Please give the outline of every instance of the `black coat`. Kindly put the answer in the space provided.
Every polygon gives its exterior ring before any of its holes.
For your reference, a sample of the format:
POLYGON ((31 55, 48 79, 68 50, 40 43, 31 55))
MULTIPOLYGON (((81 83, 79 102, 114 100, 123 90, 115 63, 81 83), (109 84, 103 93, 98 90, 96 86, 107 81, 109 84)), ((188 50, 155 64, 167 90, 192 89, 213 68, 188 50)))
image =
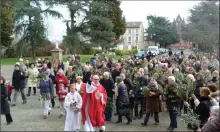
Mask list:
POLYGON ((83 83, 88 83, 90 80, 92 73, 90 72, 83 72, 83 81, 82 79, 83 83))
POLYGON ((135 88, 135 100, 138 100, 142 98, 143 97, 144 97, 142 93, 142 91, 141 87, 146 86, 148 85, 148 81, 145 77, 142 77, 138 78, 140 88, 139 86, 139 88, 135 88))
POLYGON ((202 125, 203 125, 207 122, 209 117, 210 117, 210 108, 212 105, 211 101, 210 101, 209 97, 203 96, 201 96, 200 99, 200 103, 196 108, 196 112, 199 116, 199 120, 200 120, 202 125))
POLYGON ((127 88, 125 84, 123 83, 119 85, 118 88, 118 93, 119 107, 122 103, 123 104, 129 105, 129 98, 127 88))
POLYGON ((103 79, 100 80, 100 84, 106 89, 107 95, 108 97, 113 98, 114 91, 113 93, 114 86, 114 83, 112 79, 107 79, 107 80, 103 78, 103 79))
POLYGON ((13 72, 12 83, 12 84, 16 90, 19 90, 25 88, 25 77, 26 79, 24 72, 23 74, 20 70, 16 70, 13 72))
POLYGON ((3 84, 1 84, 1 115, 4 114, 9 114, 10 113, 10 109, 8 101, 8 93, 7 95, 8 92, 6 86, 3 84))
POLYGON ((120 71, 117 71, 115 68, 112 72, 112 78, 115 83, 116 81, 116 77, 119 76, 120 76, 120 71))

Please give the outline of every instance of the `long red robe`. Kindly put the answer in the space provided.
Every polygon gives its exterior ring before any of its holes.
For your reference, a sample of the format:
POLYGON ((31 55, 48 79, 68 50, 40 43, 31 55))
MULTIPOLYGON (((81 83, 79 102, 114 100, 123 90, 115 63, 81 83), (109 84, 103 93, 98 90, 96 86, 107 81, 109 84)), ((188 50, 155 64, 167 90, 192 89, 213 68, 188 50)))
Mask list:
POLYGON ((88 98, 89 95, 90 97, 90 101, 88 109, 88 113, 90 118, 91 123, 93 127, 100 127, 105 125, 105 118, 104 114, 106 106, 107 100, 107 94, 105 88, 101 85, 100 85, 91 93, 87 93, 87 90, 84 94, 83 99, 82 110, 81 108, 82 115, 82 119, 84 126, 85 124, 86 119, 86 115, 85 111, 88 98), (103 101, 105 102, 103 105, 101 99, 97 99, 96 96, 96 92, 99 91, 102 95, 103 93, 103 101))

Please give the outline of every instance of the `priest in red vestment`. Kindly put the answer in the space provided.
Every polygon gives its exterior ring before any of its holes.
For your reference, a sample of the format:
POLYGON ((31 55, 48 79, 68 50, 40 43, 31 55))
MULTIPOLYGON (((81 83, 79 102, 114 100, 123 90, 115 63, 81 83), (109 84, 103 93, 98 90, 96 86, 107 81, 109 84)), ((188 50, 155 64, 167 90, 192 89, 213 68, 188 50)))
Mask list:
POLYGON ((85 131, 104 131, 105 129, 105 116, 104 114, 106 106, 107 98, 107 94, 105 89, 99 82, 99 77, 98 75, 94 75, 92 78, 92 80, 91 84, 89 83, 87 83, 86 88, 86 90, 83 97, 83 102, 81 112, 82 110, 82 119, 85 131))

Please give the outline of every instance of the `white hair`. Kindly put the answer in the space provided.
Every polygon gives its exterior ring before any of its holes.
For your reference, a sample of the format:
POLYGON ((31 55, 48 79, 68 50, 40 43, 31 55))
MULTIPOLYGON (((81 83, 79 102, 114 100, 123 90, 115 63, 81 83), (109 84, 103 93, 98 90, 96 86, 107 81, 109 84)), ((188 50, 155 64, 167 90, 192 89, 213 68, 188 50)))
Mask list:
POLYGON ((58 73, 60 73, 64 74, 64 72, 61 68, 60 70, 59 68, 58 73))
POLYGON ((121 73, 120 76, 122 77, 123 81, 126 77, 124 73, 121 73))
POLYGON ((179 68, 175 68, 174 71, 174 73, 179 73, 179 68))
POLYGON ((175 82, 175 77, 173 76, 169 76, 168 79, 173 80, 171 81, 175 82))
POLYGON ((210 109, 210 113, 213 114, 215 114, 218 118, 219 116, 220 109, 219 111, 220 108, 217 104, 216 106, 212 106, 210 109))
POLYGON ((105 72, 104 71, 103 76, 109 78, 110 74, 109 72, 105 72))
POLYGON ((193 75, 192 74, 188 74, 187 77, 188 78, 194 81, 195 81, 195 79, 193 75))

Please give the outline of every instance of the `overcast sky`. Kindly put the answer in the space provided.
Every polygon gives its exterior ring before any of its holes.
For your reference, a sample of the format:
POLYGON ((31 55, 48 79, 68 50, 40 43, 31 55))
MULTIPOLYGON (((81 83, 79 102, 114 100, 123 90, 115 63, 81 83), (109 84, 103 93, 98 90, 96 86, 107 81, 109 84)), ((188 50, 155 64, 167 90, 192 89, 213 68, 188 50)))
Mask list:
MULTIPOLYGON (((121 6, 121 8, 126 19, 126 21, 142 21, 144 25, 145 28, 147 28, 147 23, 146 16, 151 14, 152 15, 167 17, 170 21, 174 21, 172 20, 177 17, 179 13, 181 17, 185 19, 190 15, 189 11, 193 6, 199 2, 200 1, 122 1, 121 6)), ((62 41, 63 35, 67 34, 66 33, 66 28, 65 24, 62 20, 69 19, 69 13, 67 9, 67 8, 59 6, 54 8, 56 10, 63 14, 64 18, 62 19, 58 19, 50 17, 47 17, 46 22, 46 24, 48 28, 48 36, 49 40, 54 41, 62 41)))

